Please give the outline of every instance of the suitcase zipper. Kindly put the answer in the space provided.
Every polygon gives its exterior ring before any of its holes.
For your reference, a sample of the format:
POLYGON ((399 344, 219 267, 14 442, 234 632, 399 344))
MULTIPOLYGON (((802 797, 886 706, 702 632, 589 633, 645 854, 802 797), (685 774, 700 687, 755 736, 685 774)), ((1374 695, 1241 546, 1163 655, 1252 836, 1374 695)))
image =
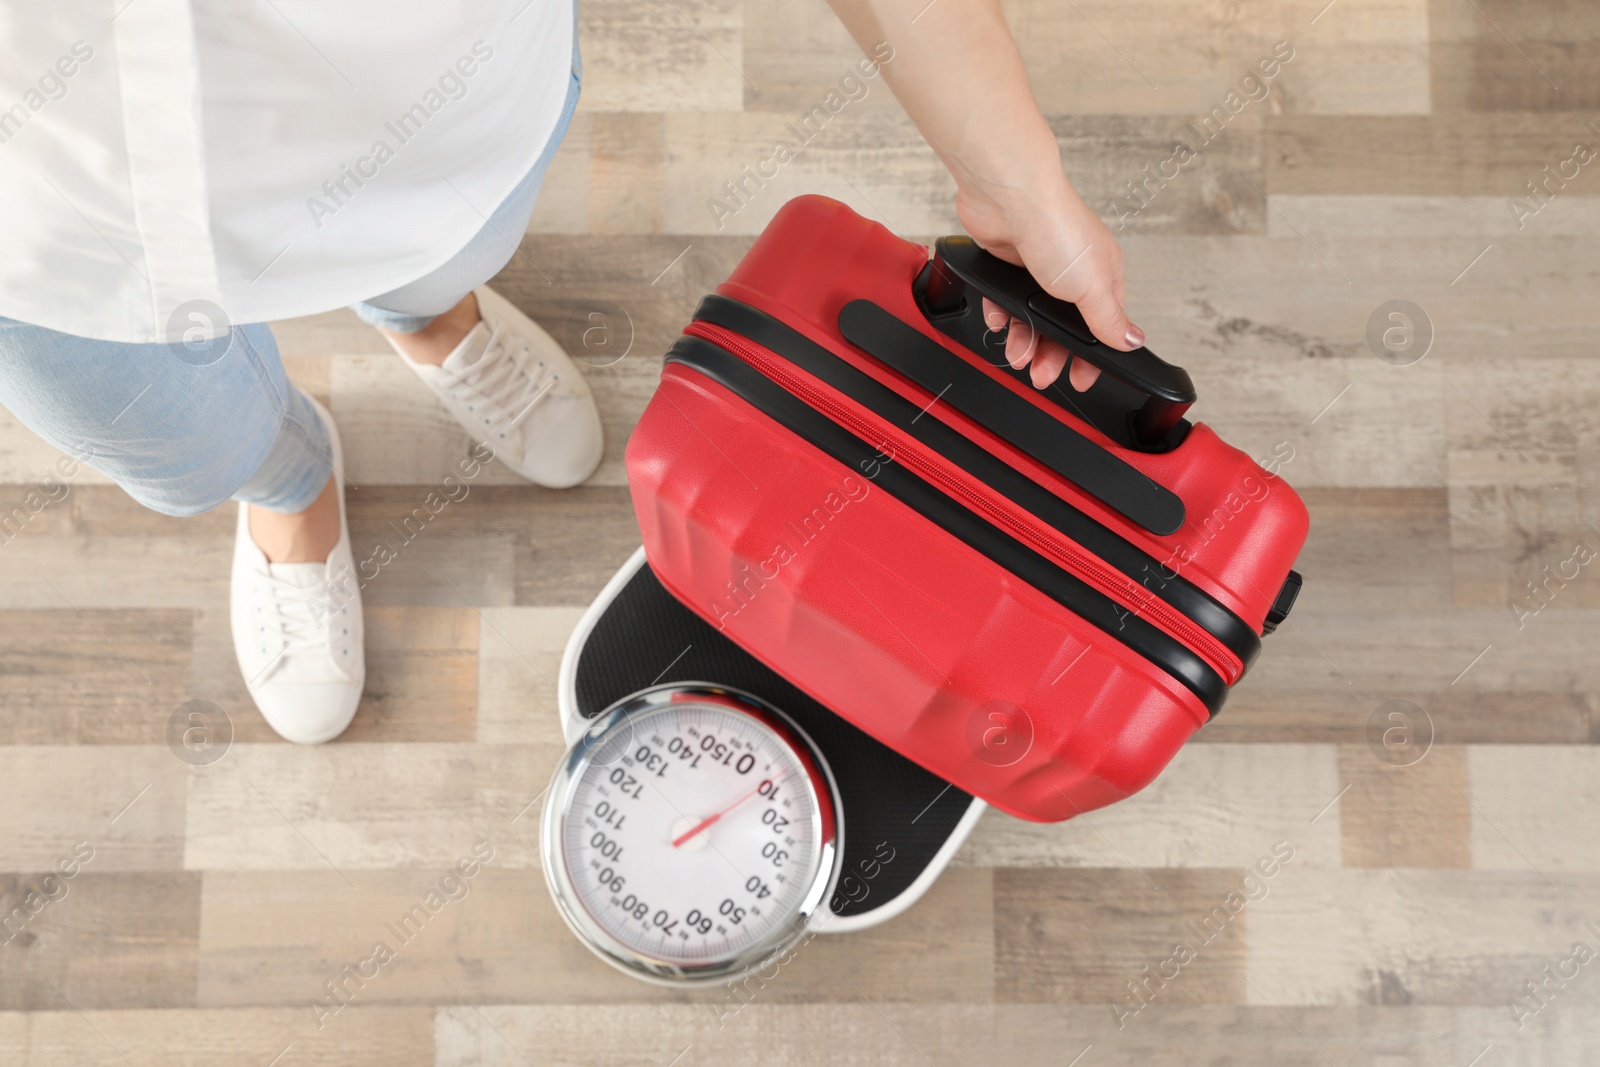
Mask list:
POLYGON ((696 320, 684 332, 720 346, 870 445, 893 433, 894 459, 968 508, 1058 564, 1064 570, 1169 634, 1206 659, 1231 687, 1242 674, 1243 663, 1219 640, 1123 573, 1109 567, 1064 538, 1047 536, 926 457, 923 445, 893 430, 886 432, 795 372, 786 360, 726 328, 696 320))
MULTIPOLYGON (((784 323, 751 306, 728 297, 713 294, 700 301, 692 320, 717 326, 787 362, 804 377, 871 418, 879 419, 922 445, 926 457, 1024 520, 1038 520, 1047 536, 1060 537, 1102 565, 1129 578, 1216 640, 1241 663, 1241 676, 1261 650, 1261 634, 1217 600, 1179 575, 1161 575, 1155 558, 1075 505, 1071 500, 1015 468, 986 447, 984 430, 974 437, 940 418, 919 419, 926 405, 915 401, 784 323), (1152 574, 1160 580, 1152 587, 1148 581, 1152 574)), ((755 368, 703 338, 684 338, 714 348, 768 382, 755 368)), ((1015 544, 1002 530, 947 496, 947 500, 1015 544)), ((1031 553, 1089 591, 1093 588, 1029 548, 1031 553)), ((1121 605, 1097 591, 1096 595, 1121 612, 1121 605)), ((797 398, 782 392, 806 411, 814 411, 797 398)), ((1072 476, 1064 475, 1076 490, 1082 488, 1072 476)), ((862 350, 881 363, 869 347, 862 350)), ((937 392, 924 386, 923 396, 937 392)), ((817 414, 828 426, 838 425, 817 414)))

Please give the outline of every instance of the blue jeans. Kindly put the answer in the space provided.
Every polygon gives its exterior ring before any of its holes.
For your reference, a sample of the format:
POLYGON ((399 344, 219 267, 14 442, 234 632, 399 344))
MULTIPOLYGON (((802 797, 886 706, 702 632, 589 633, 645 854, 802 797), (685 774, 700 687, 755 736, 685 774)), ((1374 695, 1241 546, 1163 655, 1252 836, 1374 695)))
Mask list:
MULTIPOLYGON (((180 517, 207 511, 232 498, 277 511, 296 513, 312 504, 330 477, 331 453, 325 429, 308 400, 287 378, 274 337, 266 323, 232 327, 228 335, 195 347, 177 343, 129 344, 91 340, 0 317, 0 404, 47 442, 109 476, 142 505, 180 517)), ((572 80, 563 114, 542 156, 466 247, 429 275, 354 306, 362 320, 395 332, 417 332, 500 271, 515 253, 528 224, 543 176, 570 122, 580 92, 581 70, 575 47, 572 80)))

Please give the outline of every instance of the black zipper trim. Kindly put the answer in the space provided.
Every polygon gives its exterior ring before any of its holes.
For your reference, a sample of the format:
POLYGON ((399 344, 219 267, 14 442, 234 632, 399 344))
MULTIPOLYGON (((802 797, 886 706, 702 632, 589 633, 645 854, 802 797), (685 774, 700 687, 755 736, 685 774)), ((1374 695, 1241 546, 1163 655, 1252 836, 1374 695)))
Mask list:
POLYGON ((846 340, 1029 456, 1143 529, 1158 535, 1171 535, 1182 528, 1187 517, 1182 499, 1150 477, 868 299, 856 299, 845 305, 838 317, 839 330, 846 340))
POLYGON ((1106 526, 1005 463, 954 429, 782 322, 742 302, 715 294, 703 299, 694 316, 733 331, 774 352, 904 432, 1133 580, 1217 639, 1240 659, 1243 671, 1248 670, 1260 653, 1262 636, 1226 606, 1106 526))
POLYGON ((717 382, 767 416, 854 471, 877 470, 873 483, 947 532, 1168 673, 1195 694, 1213 718, 1226 700, 1228 686, 1220 674, 1187 646, 1001 530, 901 466, 884 460, 878 448, 844 429, 733 354, 702 338, 684 335, 674 342, 665 362, 682 364, 717 382))

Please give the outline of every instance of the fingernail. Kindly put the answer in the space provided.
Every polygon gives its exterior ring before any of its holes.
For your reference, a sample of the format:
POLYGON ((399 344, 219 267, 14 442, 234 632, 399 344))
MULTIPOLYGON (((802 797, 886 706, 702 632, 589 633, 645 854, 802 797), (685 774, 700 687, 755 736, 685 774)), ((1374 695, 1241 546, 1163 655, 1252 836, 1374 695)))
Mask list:
POLYGON ((1006 325, 1007 319, 1007 314, 1003 311, 998 310, 985 314, 985 321, 987 326, 990 331, 997 331, 1001 329, 1006 325))
POLYGON ((1132 348, 1138 348, 1143 346, 1146 340, 1144 332, 1135 325, 1130 323, 1125 336, 1125 342, 1132 348))

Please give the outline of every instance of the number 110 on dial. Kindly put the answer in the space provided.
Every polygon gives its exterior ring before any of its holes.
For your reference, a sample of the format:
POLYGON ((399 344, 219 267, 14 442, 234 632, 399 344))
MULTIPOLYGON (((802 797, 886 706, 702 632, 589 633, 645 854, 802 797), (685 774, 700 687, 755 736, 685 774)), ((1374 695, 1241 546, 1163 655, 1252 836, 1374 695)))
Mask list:
POLYGON ((800 937, 831 889, 841 842, 835 788, 825 763, 810 740, 782 712, 747 694, 714 686, 677 684, 637 693, 602 713, 559 766, 546 800, 542 857, 546 878, 562 916, 579 938, 603 959, 638 978, 668 984, 719 980, 758 963, 800 937))

